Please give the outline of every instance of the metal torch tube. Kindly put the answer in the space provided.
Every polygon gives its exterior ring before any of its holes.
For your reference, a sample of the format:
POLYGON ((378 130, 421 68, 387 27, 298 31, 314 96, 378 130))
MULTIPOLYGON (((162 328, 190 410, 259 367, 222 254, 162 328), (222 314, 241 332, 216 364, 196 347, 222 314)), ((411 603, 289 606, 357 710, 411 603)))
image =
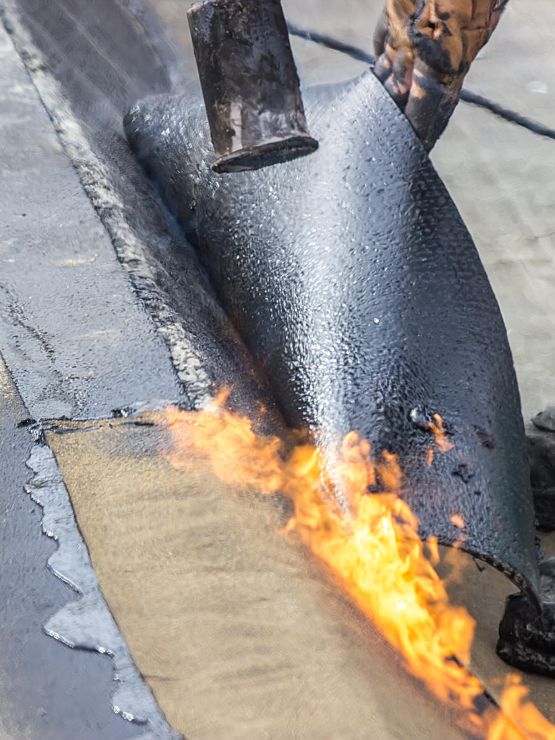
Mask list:
POLYGON ((299 80, 290 44, 287 27, 280 0, 206 0, 195 5, 187 12, 216 160, 211 166, 217 173, 256 169, 311 153, 319 146, 309 133, 302 100, 299 80))

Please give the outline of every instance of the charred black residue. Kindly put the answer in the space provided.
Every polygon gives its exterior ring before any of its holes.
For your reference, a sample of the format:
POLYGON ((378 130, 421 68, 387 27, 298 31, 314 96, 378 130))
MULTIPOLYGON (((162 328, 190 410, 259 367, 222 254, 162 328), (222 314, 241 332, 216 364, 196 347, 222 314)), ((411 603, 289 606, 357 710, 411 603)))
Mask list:
POLYGON ((452 475, 459 478, 463 480, 464 483, 469 483, 473 479, 475 475, 474 471, 470 468, 468 464, 463 462, 457 465, 452 471, 452 475))
POLYGON ((18 429, 22 429, 34 426, 37 422, 35 419, 29 417, 27 418, 26 418, 21 421, 16 425, 18 429))
POLYGON ((421 406, 417 406, 412 409, 409 414, 409 418, 416 428, 424 432, 432 433, 439 429, 447 436, 452 436, 453 431, 450 425, 442 418, 438 412, 421 406))
POLYGON ((536 525, 539 530, 546 532, 550 532, 555 531, 555 488, 544 490, 533 490, 533 496, 536 519, 536 525))
POLYGON ((522 670, 549 676, 555 676, 555 559, 551 559, 540 565, 541 584, 540 593, 542 609, 540 614, 527 598, 519 593, 508 597, 504 616, 500 624, 497 653, 505 662, 522 670))

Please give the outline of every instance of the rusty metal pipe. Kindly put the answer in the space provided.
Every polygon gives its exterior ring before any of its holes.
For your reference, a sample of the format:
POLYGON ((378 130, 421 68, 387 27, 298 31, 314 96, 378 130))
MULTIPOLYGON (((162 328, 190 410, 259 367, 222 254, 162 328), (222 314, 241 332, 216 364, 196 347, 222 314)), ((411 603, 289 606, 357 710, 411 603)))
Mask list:
POLYGON ((256 169, 310 154, 317 149, 318 143, 309 133, 302 100, 299 80, 289 40, 287 27, 280 0, 202 0, 187 12, 216 160, 211 165, 214 171, 220 173, 256 169))

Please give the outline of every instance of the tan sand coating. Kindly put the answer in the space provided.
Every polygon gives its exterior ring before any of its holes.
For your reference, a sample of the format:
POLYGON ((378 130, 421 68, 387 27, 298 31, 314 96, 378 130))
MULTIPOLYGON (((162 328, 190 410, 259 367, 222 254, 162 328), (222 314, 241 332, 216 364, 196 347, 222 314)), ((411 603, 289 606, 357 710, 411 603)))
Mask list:
POLYGON ((398 658, 340 595, 318 567, 275 531, 282 520, 271 500, 236 494, 200 470, 197 479, 174 471, 159 454, 163 443, 159 430, 124 420, 86 424, 84 430, 62 435, 50 432, 48 437, 63 470, 76 514, 104 593, 140 671, 144 674, 172 726, 190 738, 407 738, 426 738, 432 725, 446 739, 466 736, 453 726, 454 715, 434 701, 405 672, 398 658))
MULTIPOLYGON (((190 738, 427 738, 432 725, 445 739, 467 736, 454 726, 455 717, 406 674, 397 655, 386 646, 370 624, 357 614, 305 552, 277 533, 285 514, 275 499, 238 493, 225 487, 201 467, 195 476, 173 469, 161 454, 167 445, 160 428, 139 425, 148 418, 64 424, 72 433, 48 433, 48 440, 59 462, 104 595, 137 663, 172 726, 190 738)), ((458 582, 449 586, 454 603, 464 604, 477 620, 474 669, 493 695, 498 696, 509 669, 494 653, 496 634, 505 596, 515 589, 499 572, 489 569, 481 574, 469 558, 458 582)), ((555 716, 551 680, 536 676, 523 676, 533 701, 552 721, 555 716)), ((548 554, 555 550, 555 538, 544 541, 548 554)))

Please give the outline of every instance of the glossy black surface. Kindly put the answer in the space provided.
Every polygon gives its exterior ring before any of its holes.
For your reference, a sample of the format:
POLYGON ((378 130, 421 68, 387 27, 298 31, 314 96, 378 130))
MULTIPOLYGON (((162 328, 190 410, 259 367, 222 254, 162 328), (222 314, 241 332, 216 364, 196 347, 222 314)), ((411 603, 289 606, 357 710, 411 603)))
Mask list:
POLYGON ((375 454, 385 449, 399 454, 405 475, 404 494, 421 521, 422 535, 434 535, 449 545, 463 537, 463 548, 503 569, 521 586, 537 584, 531 492, 518 390, 504 325, 491 288, 471 238, 449 196, 410 127, 371 73, 344 87, 317 89, 305 97, 310 127, 322 144, 314 156, 262 171, 217 177, 209 170, 210 146, 204 110, 188 97, 151 99, 133 109, 126 122, 128 137, 150 174, 154 177, 210 272, 221 302, 269 380, 288 425, 319 430, 323 445, 332 447, 341 436, 354 429, 373 442, 375 454), (454 449, 440 454, 425 421, 436 412, 444 418, 454 449), (462 531, 450 521, 455 513, 465 519, 462 531), (435 449, 432 466, 426 463, 429 448, 435 449))

